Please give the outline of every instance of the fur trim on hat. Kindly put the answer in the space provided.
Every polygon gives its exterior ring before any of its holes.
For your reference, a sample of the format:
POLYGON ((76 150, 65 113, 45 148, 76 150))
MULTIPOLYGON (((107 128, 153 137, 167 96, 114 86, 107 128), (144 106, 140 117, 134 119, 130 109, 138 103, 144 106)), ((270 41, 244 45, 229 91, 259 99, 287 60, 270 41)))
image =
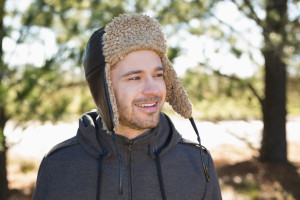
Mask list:
POLYGON ((166 100, 178 114, 185 118, 190 118, 192 114, 192 105, 188 98, 188 97, 177 76, 175 71, 167 57, 167 42, 161 26, 157 21, 143 14, 133 14, 131 15, 123 14, 118 17, 113 19, 105 28, 105 33, 103 36, 103 52, 106 64, 105 68, 107 84, 113 113, 114 123, 114 129, 116 130, 119 125, 119 117, 116 100, 113 91, 110 74, 112 66, 131 52, 139 50, 151 50, 156 52, 160 56, 164 70, 164 79, 166 84, 167 92, 166 100))
POLYGON ((162 64, 164 68, 164 78, 166 85, 167 90, 166 101, 167 102, 171 105, 174 111, 175 111, 183 117, 186 118, 191 118, 192 116, 192 105, 189 99, 187 94, 177 76, 176 72, 172 66, 172 65, 166 55, 162 59, 162 64))

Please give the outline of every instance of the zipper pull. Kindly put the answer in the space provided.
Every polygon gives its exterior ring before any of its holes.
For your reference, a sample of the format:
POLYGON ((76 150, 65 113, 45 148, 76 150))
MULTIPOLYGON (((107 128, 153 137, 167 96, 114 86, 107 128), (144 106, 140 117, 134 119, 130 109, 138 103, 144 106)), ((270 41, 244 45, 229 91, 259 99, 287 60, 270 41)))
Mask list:
POLYGON ((153 145, 152 149, 153 147, 153 153, 156 154, 157 153, 157 149, 155 145, 153 145))
POLYGON ((129 140, 128 145, 128 150, 131 151, 132 150, 133 140, 129 140))

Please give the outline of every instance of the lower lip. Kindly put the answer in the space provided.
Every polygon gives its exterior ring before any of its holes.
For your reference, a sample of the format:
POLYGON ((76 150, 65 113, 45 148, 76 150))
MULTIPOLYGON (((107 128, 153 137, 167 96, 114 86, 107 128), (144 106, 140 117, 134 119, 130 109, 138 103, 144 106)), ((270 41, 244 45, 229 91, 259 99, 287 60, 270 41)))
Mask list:
POLYGON ((158 109, 158 104, 157 102, 154 106, 146 107, 141 107, 137 106, 138 109, 144 112, 156 112, 158 109))

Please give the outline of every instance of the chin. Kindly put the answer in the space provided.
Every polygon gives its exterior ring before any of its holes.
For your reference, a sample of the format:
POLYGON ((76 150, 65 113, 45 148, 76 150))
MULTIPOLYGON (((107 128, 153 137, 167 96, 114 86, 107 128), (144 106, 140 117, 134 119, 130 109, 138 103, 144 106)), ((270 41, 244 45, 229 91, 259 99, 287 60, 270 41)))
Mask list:
POLYGON ((149 120, 142 120, 144 121, 140 123, 145 125, 143 126, 145 127, 146 126, 148 128, 152 128, 156 127, 159 123, 159 115, 157 116, 155 116, 155 118, 148 121, 149 120))

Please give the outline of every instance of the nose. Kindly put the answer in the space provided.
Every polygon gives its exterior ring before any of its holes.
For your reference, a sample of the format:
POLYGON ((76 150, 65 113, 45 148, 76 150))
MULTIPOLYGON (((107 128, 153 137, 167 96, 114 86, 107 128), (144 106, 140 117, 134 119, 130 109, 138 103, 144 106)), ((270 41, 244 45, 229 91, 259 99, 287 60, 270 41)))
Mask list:
POLYGON ((158 85, 158 83, 154 80, 152 76, 148 78, 145 81, 144 85, 143 94, 147 96, 154 96, 158 95, 160 91, 158 85))

